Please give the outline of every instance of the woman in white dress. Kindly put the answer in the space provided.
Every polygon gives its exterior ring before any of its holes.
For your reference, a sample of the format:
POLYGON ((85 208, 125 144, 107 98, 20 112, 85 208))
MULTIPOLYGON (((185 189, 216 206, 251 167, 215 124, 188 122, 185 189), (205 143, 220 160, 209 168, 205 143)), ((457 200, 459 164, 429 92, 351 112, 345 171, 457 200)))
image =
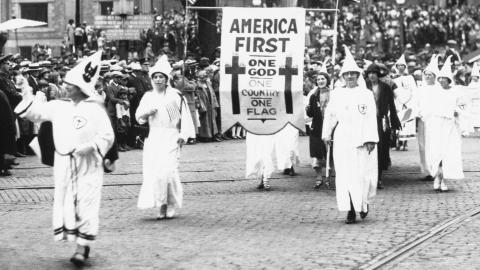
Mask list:
POLYGON ((143 151, 143 182, 140 192, 137 206, 141 209, 159 208, 157 219, 173 218, 175 214, 175 208, 182 208, 183 192, 178 171, 180 148, 189 138, 195 138, 195 131, 187 103, 179 91, 168 84, 171 68, 167 58, 163 55, 149 72, 152 81, 153 91, 145 93, 140 102, 136 112, 136 118, 139 124, 148 123, 150 128, 148 138, 145 139, 143 151))
POLYGON ((434 177, 433 188, 438 191, 448 191, 445 179, 460 179, 464 178, 462 157, 461 150, 461 136, 463 132, 468 130, 466 107, 466 103, 461 97, 461 91, 458 86, 453 85, 453 75, 451 69, 450 57, 448 57, 438 76, 438 80, 440 87, 436 88, 430 99, 430 104, 429 109, 423 116, 425 123, 425 149, 426 163, 429 167, 429 171, 434 177))
POLYGON ((335 89, 330 93, 330 99, 326 108, 322 131, 322 138, 327 146, 332 145, 332 139, 335 143, 333 149, 333 159, 335 164, 336 178, 336 190, 337 206, 340 211, 348 211, 347 217, 345 221, 348 225, 356 222, 356 212, 360 210, 360 217, 365 219, 369 210, 369 204, 376 193, 378 174, 377 151, 373 151, 378 141, 377 116, 375 100, 372 92, 365 87, 359 85, 358 81, 362 71, 357 65, 353 57, 345 45, 346 57, 340 74, 343 78, 346 85, 335 89))

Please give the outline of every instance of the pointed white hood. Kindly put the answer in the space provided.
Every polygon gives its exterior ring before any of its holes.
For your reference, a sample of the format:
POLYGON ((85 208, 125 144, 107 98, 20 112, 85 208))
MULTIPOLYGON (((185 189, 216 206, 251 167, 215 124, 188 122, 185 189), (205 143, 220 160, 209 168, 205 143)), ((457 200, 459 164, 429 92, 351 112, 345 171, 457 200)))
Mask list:
POLYGON ((339 75, 342 76, 344 73, 349 72, 357 72, 361 75, 363 71, 361 68, 359 68, 354 58, 349 49, 346 45, 342 45, 344 46, 345 54, 345 60, 344 60, 342 68, 339 75))
POLYGON ((67 83, 78 86, 81 90, 84 93, 90 97, 97 95, 97 93, 95 90, 95 84, 98 80, 101 67, 101 59, 102 51, 99 51, 84 59, 69 71, 66 74, 64 81, 67 83))
POLYGON ((443 77, 449 78, 452 84, 453 82, 453 75, 451 61, 451 57, 452 57, 451 55, 447 57, 442 68, 439 73, 438 78, 443 77))

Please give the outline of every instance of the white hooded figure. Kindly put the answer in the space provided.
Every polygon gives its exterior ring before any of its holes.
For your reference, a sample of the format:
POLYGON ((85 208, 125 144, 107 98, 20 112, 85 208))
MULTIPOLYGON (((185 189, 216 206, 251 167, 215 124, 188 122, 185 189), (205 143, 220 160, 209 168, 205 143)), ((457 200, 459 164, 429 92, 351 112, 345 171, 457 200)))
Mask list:
POLYGON ((469 105, 473 127, 480 128, 480 63, 475 62, 472 68, 471 75, 471 81, 468 86, 465 90, 465 94, 470 106, 469 105))
POLYGON ((417 102, 417 86, 414 77, 408 73, 407 66, 404 54, 395 62, 395 67, 398 71, 399 77, 395 78, 394 81, 397 87, 394 91, 395 99, 395 103, 399 120, 401 121, 402 126, 402 130, 399 131, 398 139, 402 142, 405 150, 407 140, 415 139, 416 129, 416 124, 415 120, 416 110, 415 106, 417 102))
POLYGON ((462 134, 467 128, 464 121, 467 117, 466 108, 466 104, 461 96, 461 92, 459 88, 453 84, 453 76, 451 66, 450 57, 448 57, 438 76, 439 87, 434 90, 434 94, 430 97, 430 105, 428 111, 422 112, 422 117, 425 122, 425 146, 426 164, 431 175, 435 177, 434 182, 434 190, 448 191, 445 179, 462 179, 464 176, 461 149, 461 138, 462 134))
POLYGON ((365 218, 368 212, 368 205, 376 193, 378 174, 377 151, 373 151, 378 140, 376 105, 373 93, 365 87, 359 86, 357 81, 362 71, 356 64, 346 45, 346 57, 340 75, 345 80, 346 86, 337 88, 331 92, 329 102, 326 109, 322 133, 322 139, 330 144, 333 139, 333 156, 336 173, 336 194, 338 209, 342 211, 348 211, 346 224, 354 223, 356 219, 356 211, 360 211, 360 217, 365 218))
POLYGON ((136 118, 139 124, 149 123, 149 136, 145 139, 143 151, 143 181, 139 195, 137 206, 141 209, 159 208, 158 219, 173 218, 175 214, 175 208, 182 208, 183 191, 179 176, 178 166, 181 146, 190 138, 195 138, 195 132, 192 119, 185 99, 178 90, 169 86, 170 73, 172 69, 166 56, 164 54, 149 71, 149 75, 152 80, 153 90, 145 93, 140 102, 136 112, 136 118))
POLYGON ((417 105, 418 111, 417 134, 419 149, 421 172, 426 174, 426 180, 433 180, 433 175, 429 171, 429 167, 425 155, 425 124, 424 117, 429 114, 429 109, 432 103, 431 98, 440 87, 437 81, 437 77, 439 73, 438 64, 438 55, 433 55, 428 66, 424 69, 423 74, 423 81, 422 86, 418 88, 418 94, 417 105))
POLYGON ((94 88, 96 82, 99 76, 101 52, 100 51, 83 60, 67 73, 65 78, 67 99, 43 102, 36 98, 32 100, 24 99, 15 110, 17 114, 35 122, 51 121, 52 125, 53 137, 55 151, 53 169, 55 188, 54 192, 53 221, 54 239, 76 241, 78 249, 70 260, 77 265, 82 265, 89 256, 90 244, 95 240, 99 227, 99 211, 104 172, 103 163, 103 158, 114 142, 114 133, 102 101, 94 88))

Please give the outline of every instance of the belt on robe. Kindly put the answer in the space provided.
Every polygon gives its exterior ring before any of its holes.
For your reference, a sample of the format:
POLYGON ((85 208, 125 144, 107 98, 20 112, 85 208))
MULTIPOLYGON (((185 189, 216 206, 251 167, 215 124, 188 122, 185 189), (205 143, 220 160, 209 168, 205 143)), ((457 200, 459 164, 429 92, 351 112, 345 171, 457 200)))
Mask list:
POLYGON ((61 153, 56 150, 55 151, 61 156, 68 156, 69 158, 70 164, 69 162, 71 175, 70 176, 72 183, 72 191, 74 198, 74 204, 75 218, 76 222, 81 221, 78 209, 78 167, 76 163, 75 158, 73 155, 76 149, 73 149, 73 150, 65 154, 61 153))

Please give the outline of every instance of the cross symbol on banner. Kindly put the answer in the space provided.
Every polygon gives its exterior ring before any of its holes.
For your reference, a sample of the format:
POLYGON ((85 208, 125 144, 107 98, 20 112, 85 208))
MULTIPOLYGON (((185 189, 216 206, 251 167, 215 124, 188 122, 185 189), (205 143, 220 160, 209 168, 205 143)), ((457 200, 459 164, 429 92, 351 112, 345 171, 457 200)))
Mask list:
POLYGON ((285 97, 286 111, 287 114, 293 114, 293 107, 292 86, 292 75, 298 75, 298 69, 296 68, 292 68, 292 57, 286 57, 286 63, 284 69, 283 67, 279 69, 279 75, 281 75, 285 76, 285 89, 284 93, 285 97))
POLYGON ((232 74, 231 86, 232 108, 232 113, 235 114, 240 114, 240 102, 239 98, 238 81, 238 75, 247 73, 246 72, 246 68, 242 66, 239 65, 239 56, 235 55, 233 56, 232 57, 232 65, 226 65, 225 69, 225 73, 228 74, 232 74))

